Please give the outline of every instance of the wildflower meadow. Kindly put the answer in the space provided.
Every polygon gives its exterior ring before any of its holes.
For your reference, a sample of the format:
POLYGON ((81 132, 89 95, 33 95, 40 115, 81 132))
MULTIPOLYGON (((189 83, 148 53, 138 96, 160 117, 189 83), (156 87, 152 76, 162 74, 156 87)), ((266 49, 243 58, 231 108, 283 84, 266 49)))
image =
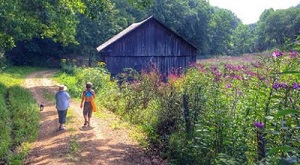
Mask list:
POLYGON ((192 64, 185 74, 175 74, 170 73, 167 82, 162 80, 162 76, 153 68, 133 77, 132 73, 124 72, 122 77, 130 76, 131 81, 121 81, 120 91, 116 90, 103 98, 110 98, 108 103, 103 99, 102 104, 128 119, 133 123, 141 125, 147 134, 149 143, 158 148, 158 152, 174 164, 294 164, 300 162, 300 109, 300 72, 299 68, 300 60, 298 52, 283 52, 276 51, 270 56, 258 56, 250 61, 207 63, 203 62, 192 64))
MULTIPOLYGON (((143 130, 147 138, 145 147, 156 152, 173 164, 246 164, 300 164, 300 58, 298 52, 285 52, 275 51, 272 55, 257 55, 249 60, 209 62, 199 62, 195 64, 191 64, 189 68, 183 71, 174 70, 166 78, 154 67, 139 73, 129 68, 124 69, 124 72, 113 78, 109 78, 108 73, 103 67, 81 69, 72 79, 74 87, 86 81, 94 82, 99 106, 110 110, 118 114, 143 130)), ((65 81, 66 86, 72 86, 69 81, 65 81)), ((63 79, 67 80, 66 74, 63 79)))

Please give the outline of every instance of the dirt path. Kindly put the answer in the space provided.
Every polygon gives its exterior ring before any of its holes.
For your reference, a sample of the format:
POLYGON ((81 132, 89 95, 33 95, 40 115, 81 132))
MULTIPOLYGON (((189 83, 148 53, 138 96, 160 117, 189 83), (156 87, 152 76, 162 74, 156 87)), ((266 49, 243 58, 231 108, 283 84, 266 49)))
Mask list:
POLYGON ((58 118, 55 106, 54 95, 58 88, 56 83, 50 79, 55 71, 41 71, 33 73, 27 77, 24 86, 30 90, 36 99, 38 103, 43 103, 45 107, 41 114, 40 128, 39 132, 38 139, 30 145, 31 149, 23 164, 26 165, 82 165, 126 165, 139 164, 143 165, 152 164, 166 164, 157 157, 147 156, 144 151, 140 148, 136 142, 129 137, 128 130, 122 129, 112 129, 110 125, 118 118, 112 116, 108 119, 93 117, 91 122, 92 128, 82 128, 83 123, 82 110, 80 109, 79 102, 72 100, 67 119, 67 131, 57 131, 58 125, 58 118))

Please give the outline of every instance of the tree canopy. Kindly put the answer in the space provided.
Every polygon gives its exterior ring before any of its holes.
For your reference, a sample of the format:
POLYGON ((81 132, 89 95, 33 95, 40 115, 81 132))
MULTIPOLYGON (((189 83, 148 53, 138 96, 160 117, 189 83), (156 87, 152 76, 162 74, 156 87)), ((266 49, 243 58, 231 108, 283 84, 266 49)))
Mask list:
MULTIPOLYGON (((56 42, 60 42, 65 45, 72 43, 78 44, 78 42, 75 38, 77 31, 77 27, 80 22, 77 14, 83 14, 91 18, 99 17, 99 14, 107 10, 111 9, 111 4, 109 0, 21 0, 0 0, 0 16, 1 20, 0 25, 0 48, 5 49, 9 49, 15 46, 15 42, 25 40, 29 40, 33 38, 50 38, 56 42)), ((140 7, 145 7, 152 4, 152 0, 129 0, 131 4, 140 7)))
POLYGON ((60 42, 64 44, 72 43, 76 43, 75 37, 76 31, 76 27, 79 22, 76 16, 77 13, 84 13, 86 7, 84 3, 80 0, 59 0, 55 1, 33 0, 26 0, 22 1, 18 0, 2 0, 0 3, 0 15, 1 19, 0 26, 0 48, 10 48, 15 46, 15 42, 23 40, 29 40, 35 37, 46 38, 51 38, 55 41, 60 42))
MULTIPOLYGON (((36 56, 43 56, 45 54, 37 50, 48 49, 43 46, 58 46, 50 42, 55 42, 61 44, 62 48, 56 49, 63 54, 89 57, 90 59, 95 57, 96 53, 95 48, 133 23, 141 21, 153 14, 157 19, 191 43, 199 49, 199 55, 205 56, 216 55, 239 55, 245 53, 253 53, 275 48, 293 49, 291 48, 296 45, 297 38, 300 34, 300 9, 298 4, 298 6, 280 10, 268 9, 262 13, 258 22, 254 24, 246 25, 230 10, 218 8, 210 5, 208 0, 129 0, 125 1, 115 0, 26 0, 21 2, 18 0, 0 0, 0 53, 5 51, 9 54, 20 54, 14 56, 23 57, 29 57, 26 55, 19 55, 25 51, 14 51, 13 47, 20 45, 21 46, 29 42, 36 46, 26 46, 29 52, 39 53, 36 56), (39 39, 47 39, 46 44, 36 43, 42 41, 39 39)), ((58 52, 48 53, 49 58, 58 52)))

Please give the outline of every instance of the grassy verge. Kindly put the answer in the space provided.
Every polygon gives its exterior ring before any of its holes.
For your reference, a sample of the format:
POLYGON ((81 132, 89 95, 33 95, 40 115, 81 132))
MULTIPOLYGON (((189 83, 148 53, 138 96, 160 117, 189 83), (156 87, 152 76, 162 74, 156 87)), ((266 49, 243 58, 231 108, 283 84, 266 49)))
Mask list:
POLYGON ((1 72, 0 73, 1 76, 0 83, 2 83, 4 86, 9 87, 16 85, 20 85, 24 82, 24 78, 31 73, 38 70, 41 70, 41 68, 23 67, 10 67, 12 68, 8 68, 1 72))
POLYGON ((80 147, 79 145, 77 136, 73 133, 76 131, 76 128, 73 127, 74 123, 75 123, 74 118, 75 115, 73 110, 69 108, 67 115, 67 121, 66 126, 67 124, 67 128, 71 135, 70 135, 68 148, 67 157, 68 160, 74 161, 76 162, 78 158, 78 151, 80 147))
POLYGON ((31 93, 26 89, 20 86, 23 83, 26 76, 34 71, 40 70, 36 68, 24 67, 12 67, 0 72, 1 79, 0 80, 0 112, 1 110, 0 119, 0 164, 12 164, 16 165, 21 164, 29 148, 29 142, 35 140, 38 131, 39 125, 38 126, 39 118, 39 111, 35 101, 32 97, 31 93))
MULTIPOLYGON (((0 145, 0 158, 2 158, 2 159, 6 156, 12 143, 10 138, 11 130, 12 132, 10 125, 10 114, 7 108, 5 97, 7 92, 7 88, 2 84, 0 84, 0 112, 1 110, 0 119, 0 140, 1 138, 0 145)), ((0 160, 0 164, 2 164, 1 162, 0 160)))

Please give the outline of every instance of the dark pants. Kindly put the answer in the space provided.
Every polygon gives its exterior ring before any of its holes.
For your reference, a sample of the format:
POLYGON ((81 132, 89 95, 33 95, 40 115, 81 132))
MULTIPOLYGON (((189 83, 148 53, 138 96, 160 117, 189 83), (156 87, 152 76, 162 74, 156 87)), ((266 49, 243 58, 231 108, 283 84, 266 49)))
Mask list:
POLYGON ((58 110, 59 123, 61 124, 65 124, 66 122, 67 110, 69 109, 65 110, 58 110))

